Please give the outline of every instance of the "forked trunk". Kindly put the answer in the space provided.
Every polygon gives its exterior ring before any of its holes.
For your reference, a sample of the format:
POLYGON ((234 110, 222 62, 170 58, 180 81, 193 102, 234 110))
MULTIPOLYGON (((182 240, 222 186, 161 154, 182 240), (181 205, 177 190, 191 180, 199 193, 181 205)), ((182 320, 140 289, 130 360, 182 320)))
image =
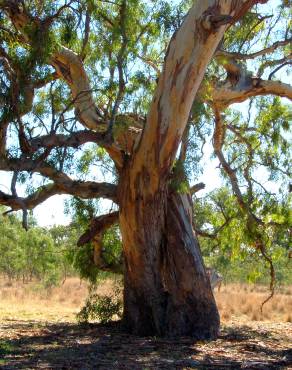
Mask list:
POLYGON ((141 138, 136 141, 130 158, 126 158, 119 185, 120 224, 123 241, 125 268, 124 320, 131 332, 143 335, 191 335, 198 338, 215 338, 219 327, 219 316, 209 282, 203 264, 198 243, 193 233, 191 218, 191 202, 186 195, 172 194, 168 191, 168 182, 177 151, 197 92, 209 63, 230 22, 234 21, 240 17, 255 3, 267 0, 209 0, 195 2, 177 32, 173 35, 166 53, 164 63, 147 117, 141 138))
POLYGON ((176 336, 189 335, 201 339, 216 338, 219 328, 219 317, 209 280, 206 275, 197 239, 193 232, 191 219, 192 213, 191 200, 188 195, 178 194, 168 194, 166 187, 153 198, 128 199, 129 192, 125 192, 122 197, 120 223, 124 247, 125 272, 124 311, 124 321, 127 328, 130 332, 140 335, 159 335, 176 336))

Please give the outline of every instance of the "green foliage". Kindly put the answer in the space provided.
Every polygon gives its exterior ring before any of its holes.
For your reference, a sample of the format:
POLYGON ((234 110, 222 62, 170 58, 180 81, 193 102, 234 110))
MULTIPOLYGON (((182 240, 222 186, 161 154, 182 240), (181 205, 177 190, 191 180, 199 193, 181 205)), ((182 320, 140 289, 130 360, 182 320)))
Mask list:
MULTIPOLYGON (((49 288, 60 283, 60 281, 75 272, 71 267, 70 258, 70 251, 76 244, 76 236, 72 230, 66 231, 63 226, 55 227, 50 230, 45 229, 35 226, 31 226, 27 232, 22 227, 21 221, 15 216, 11 215, 4 217, 0 214, 0 232, 1 236, 0 243, 0 274, 6 276, 9 280, 16 279, 21 279, 25 282, 36 280, 41 281, 44 288, 49 288)), ((1 207, 0 212, 4 212, 1 207)))
POLYGON ((61 43, 69 47, 73 46, 77 39, 77 35, 75 27, 76 20, 73 14, 68 13, 62 17, 62 20, 60 32, 60 37, 61 43))
MULTIPOLYGON (((81 278, 88 280, 91 284, 95 284, 103 276, 107 274, 103 272, 94 264, 94 248, 93 243, 88 243, 81 247, 72 248, 69 253, 68 258, 75 271, 77 271, 81 278)), ((88 227, 88 220, 94 218, 97 214, 100 208, 99 202, 94 200, 83 200, 79 198, 72 198, 70 202, 67 203, 67 212, 70 212, 73 219, 73 224, 78 226, 78 235, 80 236, 88 227)), ((103 258, 106 264, 113 266, 119 266, 122 252, 121 237, 119 227, 115 225, 105 231, 103 237, 103 258)))
POLYGON ((1 357, 12 354, 15 349, 13 345, 9 342, 5 340, 0 340, 0 357, 1 357))
POLYGON ((180 162, 182 161, 177 160, 174 165, 173 168, 170 185, 170 189, 175 192, 180 193, 187 193, 189 190, 189 186, 186 175, 184 163, 180 162))
POLYGON ((103 244, 104 252, 103 256, 107 264, 112 265, 116 265, 121 262, 120 261, 122 253, 122 245, 120 232, 119 227, 116 225, 110 228, 104 233, 103 238, 103 244))
POLYGON ((89 281, 90 283, 95 284, 100 276, 100 271, 98 267, 94 263, 94 256, 93 258, 94 249, 92 244, 89 243, 84 246, 80 248, 73 250, 70 256, 70 260, 74 268, 78 273, 81 278, 89 281))
POLYGON ((112 293, 108 294, 101 295, 94 292, 95 286, 91 287, 89 295, 86 301, 84 306, 77 315, 78 322, 82 324, 97 320, 102 323, 107 323, 112 320, 115 316, 121 319, 122 315, 122 307, 121 290, 120 286, 116 284, 115 288, 112 293))
MULTIPOLYGON (((212 192, 209 196, 202 198, 196 200, 194 208, 196 224, 196 228, 203 232, 199 237, 202 251, 206 264, 217 268, 223 275, 227 282, 231 282, 268 283, 270 278, 269 267, 262 257, 255 244, 256 236, 249 230, 246 217, 242 212, 235 198, 226 187, 212 192)), ((271 207, 269 198, 268 197, 260 203, 260 210, 265 209, 267 224, 261 227, 253 233, 261 232, 261 236, 266 242, 266 251, 272 258, 276 273, 277 284, 292 284, 291 260, 288 258, 291 241, 290 228, 291 222, 291 215, 289 203, 285 199, 281 205, 271 207), (276 223, 268 224, 272 218, 276 220, 276 223)))
POLYGON ((30 24, 27 24, 24 31, 28 36, 31 40, 31 43, 29 51, 26 62, 26 68, 30 67, 32 69, 34 66, 41 65, 47 62, 49 57, 50 57, 57 46, 55 36, 54 38, 54 33, 47 28, 39 26, 34 23, 30 24))
MULTIPOLYGON (((89 243, 82 247, 77 247, 77 241, 81 233, 82 228, 78 228, 73 224, 66 226, 61 225, 46 229, 35 226, 31 226, 28 232, 24 230, 18 217, 11 215, 4 217, 0 215, 0 231, 1 235, 0 244, 0 274, 5 276, 10 280, 20 280, 27 282, 34 280, 40 281, 42 288, 49 289, 69 277, 78 274, 81 278, 89 281, 92 285, 97 284, 99 280, 107 277, 110 273, 103 272, 95 266, 93 256, 93 245, 89 243)), ((115 226, 108 230, 104 236, 104 246, 105 250, 104 259, 109 264, 118 264, 121 254, 121 243, 119 229, 115 226)), ((0 208, 0 212, 4 212, 4 208, 0 208)), ((30 220, 30 224, 34 223, 30 220)))
MULTIPOLYGON (((60 45, 70 48, 83 60, 99 115, 105 121, 110 121, 112 112, 120 92, 119 64, 124 76, 125 84, 114 128, 115 138, 132 124, 131 119, 121 118, 126 111, 146 117, 157 83, 157 70, 161 69, 167 45, 173 33, 181 24, 188 8, 194 3, 190 0, 174 1, 149 1, 127 0, 124 16, 120 1, 79 0, 65 3, 71 5, 62 7, 60 1, 31 1, 24 1, 26 11, 40 20, 26 24, 24 32, 31 42, 23 41, 4 11, 0 10, 1 24, 0 32, 1 48, 15 71, 15 75, 12 80, 1 66, 0 75, 0 122, 11 121, 8 131, 7 153, 9 158, 22 158, 18 141, 19 123, 15 111, 16 104, 20 113, 29 109, 30 113, 20 117, 23 122, 25 136, 29 141, 45 134, 69 135, 82 129, 76 117, 70 91, 65 81, 55 81, 50 59, 60 45), (27 97, 28 86, 37 85, 43 80, 49 83, 36 88, 31 110, 27 97), (90 33, 86 42, 85 20, 90 15, 90 33), (16 103, 13 95, 19 89, 16 103), (12 86, 14 77, 18 84, 12 86)), ((291 209, 286 189, 291 177, 291 152, 288 129, 291 122, 291 108, 282 99, 269 96, 253 99, 247 110, 225 109, 224 116, 226 133, 222 151, 236 176, 245 202, 251 212, 263 221, 257 225, 251 223, 247 211, 239 207, 229 178, 221 165, 220 170, 224 186, 205 199, 198 200, 195 205, 195 220, 197 227, 212 238, 201 238, 203 252, 209 262, 223 269, 234 265, 234 273, 245 262, 248 266, 244 276, 251 281, 259 280, 265 273, 265 263, 259 258, 255 240, 260 234, 276 264, 280 281, 285 281, 285 260, 290 241, 291 209), (264 186, 270 182, 279 189, 273 191, 264 186), (227 127, 233 125, 233 130, 227 127)), ((74 268, 83 277, 94 283, 98 280, 100 272, 93 263, 93 246, 89 244, 81 248, 75 248, 77 238, 88 228, 89 220, 101 213, 102 207, 98 200, 85 200, 76 197, 67 203, 67 212, 73 214, 74 226, 67 231, 60 226, 47 230, 32 228, 27 234, 22 230, 18 219, 12 216, 1 220, 0 271, 13 278, 26 277, 42 278, 46 287, 54 284, 74 268)), ((204 169, 204 149, 214 133, 214 117, 210 104, 212 84, 223 85, 227 74, 223 67, 228 59, 223 58, 212 61, 208 67, 200 94, 193 103, 189 118, 188 148, 185 162, 176 161, 171 180, 171 189, 185 194, 189 189, 188 182, 196 182, 204 169)), ((250 53, 272 45, 275 41, 290 38, 291 26, 288 17, 289 9, 285 1, 272 2, 260 13, 258 8, 254 8, 226 32, 220 48, 231 52, 250 53)), ((81 180, 111 181, 117 183, 117 174, 109 155, 94 143, 83 146, 82 154, 78 148, 39 149, 32 155, 24 153, 32 162, 39 163, 43 160, 55 169, 81 180)), ((250 78, 254 76, 267 78, 277 64, 273 64, 291 52, 289 44, 256 59, 239 62, 250 78)), ((104 258, 110 265, 118 260, 121 254, 120 232, 115 226, 104 235, 104 258)), ((22 171, 18 176, 18 184, 28 184, 27 191, 30 195, 35 191, 30 175, 22 171)))

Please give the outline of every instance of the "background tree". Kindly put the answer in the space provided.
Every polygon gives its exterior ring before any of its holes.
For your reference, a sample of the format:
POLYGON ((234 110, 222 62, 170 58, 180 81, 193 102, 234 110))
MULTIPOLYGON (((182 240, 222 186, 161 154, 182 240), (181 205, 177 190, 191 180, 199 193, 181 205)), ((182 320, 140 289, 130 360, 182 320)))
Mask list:
MULTIPOLYGON (((108 262, 103 244, 105 231, 118 222, 123 242, 124 272, 124 321, 130 331, 138 334, 179 335, 190 334, 200 338, 216 337, 219 325, 219 316, 192 226, 192 193, 203 187, 199 185, 189 187, 188 182, 196 180, 202 146, 211 134, 214 152, 223 175, 232 188, 231 202, 236 202, 238 211, 236 215, 245 231, 246 247, 259 251, 270 267, 272 290, 275 275, 270 252, 274 235, 282 235, 274 230, 288 226, 286 204, 281 208, 282 199, 267 191, 257 176, 260 166, 270 178, 289 176, 288 144, 284 132, 287 128, 287 107, 277 97, 292 98, 292 87, 279 81, 280 74, 284 76, 291 59, 290 43, 291 33, 286 2, 262 6, 267 0, 209 1, 183 1, 177 5, 164 1, 146 3, 138 0, 104 1, 25 1, 1 0, 1 92, 0 169, 12 172, 10 194, 0 192, 0 202, 14 210, 23 210, 25 227, 27 211, 55 194, 70 194, 81 199, 91 220, 89 227, 79 240, 79 246, 92 242, 94 249, 94 262, 101 269, 117 268, 116 259, 108 262), (96 202, 83 200, 105 198, 115 203, 109 214, 98 215, 95 208, 96 202), (247 114, 236 112, 229 106, 251 99, 247 114), (26 197, 18 197, 17 182, 29 183, 26 197), (100 181, 103 174, 110 183, 100 181)), ((226 214, 222 209, 223 224, 213 225, 218 228, 231 224, 232 214, 226 214)), ((198 234, 206 231, 206 221, 200 224, 198 215, 194 222, 198 234)))
MULTIPOLYGON (((72 234, 74 235, 75 231, 73 227, 66 227, 66 230, 62 230, 62 237, 61 232, 62 227, 55 227, 50 230, 38 227, 29 219, 30 229, 26 232, 23 228, 21 222, 18 217, 11 215, 4 217, 0 215, 0 232, 1 236, 0 245, 0 250, 1 254, 0 261, 0 274, 9 279, 10 283, 13 280, 21 280, 25 283, 36 281, 41 282, 44 287, 48 288, 57 284, 64 280, 66 276, 75 273, 72 267, 70 257, 76 247, 77 238, 72 238, 72 234)), ((5 211, 1 206, 1 212, 5 211)))
MULTIPOLYGON (((196 199, 194 210, 194 219, 196 223, 195 227, 197 231, 203 256, 208 265, 212 266, 222 273, 225 282, 259 283, 264 284, 270 283, 271 278, 270 273, 270 267, 267 261, 263 260, 262 256, 258 249, 253 247, 253 239, 247 228, 246 220, 242 215, 236 199, 227 187, 214 191, 202 198, 196 199)), ((267 226, 265 231, 269 236, 269 242, 266 247, 271 258, 275 269, 275 277, 278 285, 291 284, 292 280, 291 267, 291 262, 288 257, 289 251, 289 218, 287 204, 279 202, 276 217, 282 218, 282 223, 274 227, 267 226)), ((268 204, 268 208, 271 212, 273 207, 268 204)))

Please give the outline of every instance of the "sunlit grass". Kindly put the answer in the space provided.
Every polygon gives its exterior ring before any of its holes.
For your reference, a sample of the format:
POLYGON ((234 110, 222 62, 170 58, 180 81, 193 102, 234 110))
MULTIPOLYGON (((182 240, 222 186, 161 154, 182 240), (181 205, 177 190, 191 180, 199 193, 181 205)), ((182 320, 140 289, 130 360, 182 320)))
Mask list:
POLYGON ((261 314, 261 304, 269 295, 268 287, 262 286, 250 285, 231 284, 223 286, 220 292, 214 292, 219 309, 223 321, 228 321, 236 318, 242 321, 260 321, 291 322, 292 302, 292 294, 291 296, 292 287, 284 287, 275 293, 274 297, 265 304, 261 314))
MULTIPOLYGON (((10 285, 6 280, 0 279, 0 321, 15 320, 20 320, 42 322, 76 322, 76 315, 84 304, 88 291, 86 282, 82 282, 77 278, 69 278, 63 285, 47 290, 41 287, 39 283, 35 282, 27 284, 20 282, 14 282, 10 285)), ((275 294, 274 298, 265 305, 262 315, 260 311, 261 304, 269 294, 268 288, 261 286, 254 286, 235 284, 230 284, 222 287, 220 292, 215 291, 215 295, 221 317, 222 323, 234 320, 249 321, 292 322, 292 287, 285 287, 275 294)), ((113 281, 107 280, 101 283, 98 289, 99 294, 104 294, 111 293, 113 288, 113 281)))

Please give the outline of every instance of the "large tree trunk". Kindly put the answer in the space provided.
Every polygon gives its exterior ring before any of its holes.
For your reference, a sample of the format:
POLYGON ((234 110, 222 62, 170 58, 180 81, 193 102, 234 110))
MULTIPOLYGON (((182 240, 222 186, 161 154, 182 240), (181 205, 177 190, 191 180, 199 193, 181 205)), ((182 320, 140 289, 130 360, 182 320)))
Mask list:
POLYGON ((147 335, 191 335, 198 338, 215 338, 219 327, 219 316, 209 282, 205 272, 198 244, 192 229, 190 201, 186 195, 170 194, 168 187, 170 174, 183 132, 186 126, 191 107, 208 65, 229 23, 239 18, 255 3, 267 0, 209 0, 195 2, 177 32, 173 35, 166 53, 164 64, 150 108, 142 136, 136 141, 130 158, 126 158, 119 185, 120 225, 123 239, 125 266, 125 303, 124 320, 130 331, 136 334, 147 335))
POLYGON ((166 186, 152 198, 146 199, 140 196, 135 199, 128 199, 129 191, 121 192, 121 201, 120 223, 123 240, 125 265, 124 318, 125 325, 130 332, 140 335, 172 335, 176 336, 187 335, 202 339, 211 339, 217 336, 219 328, 219 317, 209 280, 206 275, 198 243, 192 228, 192 209, 190 196, 181 194, 169 194, 166 186))

